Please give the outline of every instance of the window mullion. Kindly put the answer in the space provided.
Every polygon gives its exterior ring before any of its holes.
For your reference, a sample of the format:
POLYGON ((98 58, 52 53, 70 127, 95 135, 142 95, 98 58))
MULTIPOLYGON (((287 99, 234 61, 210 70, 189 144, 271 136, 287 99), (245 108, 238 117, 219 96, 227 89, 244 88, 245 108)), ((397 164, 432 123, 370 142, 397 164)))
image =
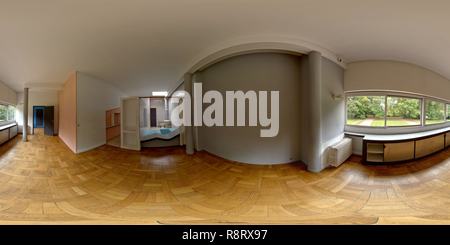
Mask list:
POLYGON ((387 107, 388 109, 387 102, 387 96, 385 96, 385 105, 384 116, 385 124, 385 128, 387 128, 387 107))

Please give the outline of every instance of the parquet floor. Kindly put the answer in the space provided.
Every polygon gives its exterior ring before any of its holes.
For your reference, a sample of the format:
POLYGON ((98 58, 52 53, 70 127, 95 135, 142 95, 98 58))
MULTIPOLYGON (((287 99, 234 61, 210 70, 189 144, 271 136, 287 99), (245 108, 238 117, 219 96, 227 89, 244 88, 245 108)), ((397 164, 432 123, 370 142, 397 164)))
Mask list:
POLYGON ((23 142, 20 134, 0 148, 0 224, 450 224, 450 150, 446 150, 424 160, 396 166, 381 166, 361 165, 361 157, 353 156, 337 168, 328 168, 319 173, 309 173, 303 163, 296 163, 276 165, 251 165, 226 160, 203 151, 187 156, 183 147, 145 148, 140 152, 127 150, 107 145, 76 155, 58 138, 38 134, 29 135, 29 142, 23 142))

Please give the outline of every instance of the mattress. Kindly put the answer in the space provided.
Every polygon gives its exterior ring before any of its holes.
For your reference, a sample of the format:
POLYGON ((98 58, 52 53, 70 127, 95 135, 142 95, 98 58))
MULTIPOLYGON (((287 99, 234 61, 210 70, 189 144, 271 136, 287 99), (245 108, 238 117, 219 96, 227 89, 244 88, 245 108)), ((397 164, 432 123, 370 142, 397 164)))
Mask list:
POLYGON ((179 135, 179 128, 177 127, 173 128, 170 128, 154 129, 151 130, 143 129, 140 130, 140 135, 141 141, 145 141, 157 138, 160 139, 170 139, 178 135, 179 135))

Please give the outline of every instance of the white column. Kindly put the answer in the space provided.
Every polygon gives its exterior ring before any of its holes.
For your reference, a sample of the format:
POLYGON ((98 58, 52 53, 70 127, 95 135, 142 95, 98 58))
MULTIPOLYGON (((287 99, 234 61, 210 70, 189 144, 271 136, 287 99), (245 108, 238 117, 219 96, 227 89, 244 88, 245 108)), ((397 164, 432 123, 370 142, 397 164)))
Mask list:
MULTIPOLYGON (((192 103, 193 105, 193 101, 191 98, 191 104, 189 105, 191 109, 190 111, 191 115, 191 122, 189 126, 185 125, 186 146, 186 153, 188 154, 192 154, 194 153, 193 132, 193 125, 192 121, 193 117, 193 108, 192 103)), ((189 94, 192 98, 193 93, 192 92, 192 74, 188 73, 187 72, 184 76, 184 88, 185 92, 189 94)))
POLYGON ((319 172, 322 170, 321 161, 321 150, 322 132, 321 127, 322 123, 321 116, 321 86, 322 58, 321 53, 316 51, 309 52, 309 84, 308 88, 309 96, 308 100, 309 108, 308 112, 309 128, 309 144, 308 167, 308 171, 313 172, 319 172))
POLYGON ((27 128, 28 130, 28 96, 29 88, 24 88, 24 92, 23 109, 23 141, 28 141, 27 135, 28 135, 27 128))
POLYGON ((169 118, 169 108, 168 99, 170 98, 166 97, 164 98, 165 100, 165 120, 169 120, 170 116, 169 118))

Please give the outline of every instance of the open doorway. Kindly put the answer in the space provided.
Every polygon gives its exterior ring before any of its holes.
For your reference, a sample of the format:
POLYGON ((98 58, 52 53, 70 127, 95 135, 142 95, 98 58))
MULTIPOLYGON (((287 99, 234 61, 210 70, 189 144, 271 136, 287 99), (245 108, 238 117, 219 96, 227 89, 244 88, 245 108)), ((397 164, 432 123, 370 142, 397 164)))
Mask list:
POLYGON ((106 111, 106 144, 118 147, 120 147, 121 140, 120 135, 120 119, 121 107, 106 111))
POLYGON ((53 136, 54 136, 54 106, 33 106, 33 133, 37 133, 34 131, 37 131, 46 135, 53 136))

